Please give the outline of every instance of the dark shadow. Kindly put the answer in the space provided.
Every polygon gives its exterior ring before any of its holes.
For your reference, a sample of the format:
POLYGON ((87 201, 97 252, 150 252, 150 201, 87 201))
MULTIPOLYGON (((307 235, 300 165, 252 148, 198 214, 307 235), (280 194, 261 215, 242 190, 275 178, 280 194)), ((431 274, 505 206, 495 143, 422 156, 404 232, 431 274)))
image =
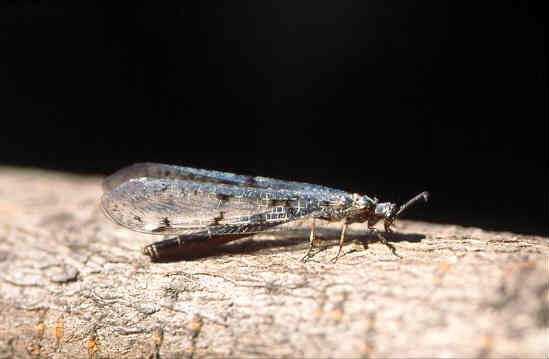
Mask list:
MULTIPOLYGON (((304 255, 308 247, 308 230, 298 230, 284 232, 279 232, 274 235, 278 238, 272 239, 262 238, 265 234, 259 234, 247 237, 241 236, 233 236, 233 238, 225 238, 197 241, 184 241, 177 250, 162 258, 151 259, 151 261, 158 263, 166 263, 193 260, 216 257, 228 255, 251 254, 268 249, 270 253, 288 252, 293 251, 303 251, 304 255), (231 243, 241 238, 242 241, 231 243)), ((414 234, 390 233, 380 232, 389 244, 389 248, 391 242, 411 242, 416 243, 425 238, 425 235, 419 234, 414 234)), ((339 239, 340 231, 336 229, 323 229, 318 231, 318 235, 321 239, 321 243, 324 248, 328 248, 339 245, 339 239)), ((357 231, 351 233, 346 236, 346 244, 355 241, 365 244, 379 242, 379 238, 373 234, 363 233, 357 231)))
MULTIPOLYGON (((407 234, 401 233, 384 233, 383 231, 382 235, 390 242, 410 242, 415 243, 419 242, 425 238, 425 235, 421 234, 411 233, 407 234)), ((367 236, 369 237, 376 238, 371 235, 367 236)))

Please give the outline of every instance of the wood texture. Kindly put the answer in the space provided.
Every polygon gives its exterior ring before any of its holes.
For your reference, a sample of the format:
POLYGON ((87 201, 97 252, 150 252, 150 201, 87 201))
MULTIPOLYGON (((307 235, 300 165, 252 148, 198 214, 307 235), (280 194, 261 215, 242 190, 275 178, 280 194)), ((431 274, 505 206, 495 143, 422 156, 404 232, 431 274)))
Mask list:
POLYGON ((345 256, 333 265, 329 260, 337 252, 338 226, 319 223, 317 229, 327 247, 309 263, 299 261, 307 249, 308 232, 305 224, 298 224, 288 232, 266 234, 221 245, 194 258, 165 263, 151 263, 141 252, 141 248, 155 239, 116 226, 106 219, 98 206, 101 190, 101 179, 34 170, 0 167, 0 358, 19 357, 111 357, 311 357, 492 357, 513 356, 547 358, 549 350, 548 238, 484 231, 479 229, 404 221, 397 223, 399 234, 389 237, 400 259, 381 243, 372 243, 365 249, 360 225, 351 226, 349 244, 344 247, 345 256))

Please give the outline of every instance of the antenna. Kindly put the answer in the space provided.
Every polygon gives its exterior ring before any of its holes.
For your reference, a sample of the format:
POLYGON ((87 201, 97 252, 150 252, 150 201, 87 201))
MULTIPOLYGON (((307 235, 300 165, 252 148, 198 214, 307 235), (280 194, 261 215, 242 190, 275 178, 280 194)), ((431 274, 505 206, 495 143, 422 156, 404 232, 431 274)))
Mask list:
POLYGON ((426 202, 428 201, 429 196, 429 192, 425 191, 421 193, 412 198, 404 204, 400 206, 399 210, 394 214, 393 218, 394 218, 400 215, 406 209, 422 199, 426 202))

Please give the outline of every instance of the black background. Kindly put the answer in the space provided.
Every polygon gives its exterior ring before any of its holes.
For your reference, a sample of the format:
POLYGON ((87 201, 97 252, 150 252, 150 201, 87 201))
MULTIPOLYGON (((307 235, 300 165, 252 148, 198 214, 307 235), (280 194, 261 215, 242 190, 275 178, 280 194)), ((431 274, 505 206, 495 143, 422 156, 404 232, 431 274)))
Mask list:
POLYGON ((58 169, 75 172, 107 174, 124 165, 140 161, 154 161, 306 181, 376 196, 383 200, 402 201, 424 189, 432 191, 432 202, 408 213, 409 218, 531 233, 548 233, 548 89, 542 10, 527 2, 494 1, 466 5, 461 2, 361 1, 249 1, 224 3, 148 1, 105 7, 89 2, 2 2, 0 13, 0 163, 58 169))

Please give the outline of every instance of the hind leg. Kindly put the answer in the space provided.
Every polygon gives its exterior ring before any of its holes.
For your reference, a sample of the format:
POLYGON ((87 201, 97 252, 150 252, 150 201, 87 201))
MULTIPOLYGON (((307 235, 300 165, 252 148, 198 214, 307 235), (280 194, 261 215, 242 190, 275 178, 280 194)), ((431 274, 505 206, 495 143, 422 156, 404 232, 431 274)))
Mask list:
POLYGON ((316 253, 313 253, 313 249, 318 246, 318 238, 316 234, 316 225, 315 220, 313 217, 310 227, 309 243, 309 247, 306 253, 302 258, 301 261, 306 262, 307 260, 312 258, 316 253))

